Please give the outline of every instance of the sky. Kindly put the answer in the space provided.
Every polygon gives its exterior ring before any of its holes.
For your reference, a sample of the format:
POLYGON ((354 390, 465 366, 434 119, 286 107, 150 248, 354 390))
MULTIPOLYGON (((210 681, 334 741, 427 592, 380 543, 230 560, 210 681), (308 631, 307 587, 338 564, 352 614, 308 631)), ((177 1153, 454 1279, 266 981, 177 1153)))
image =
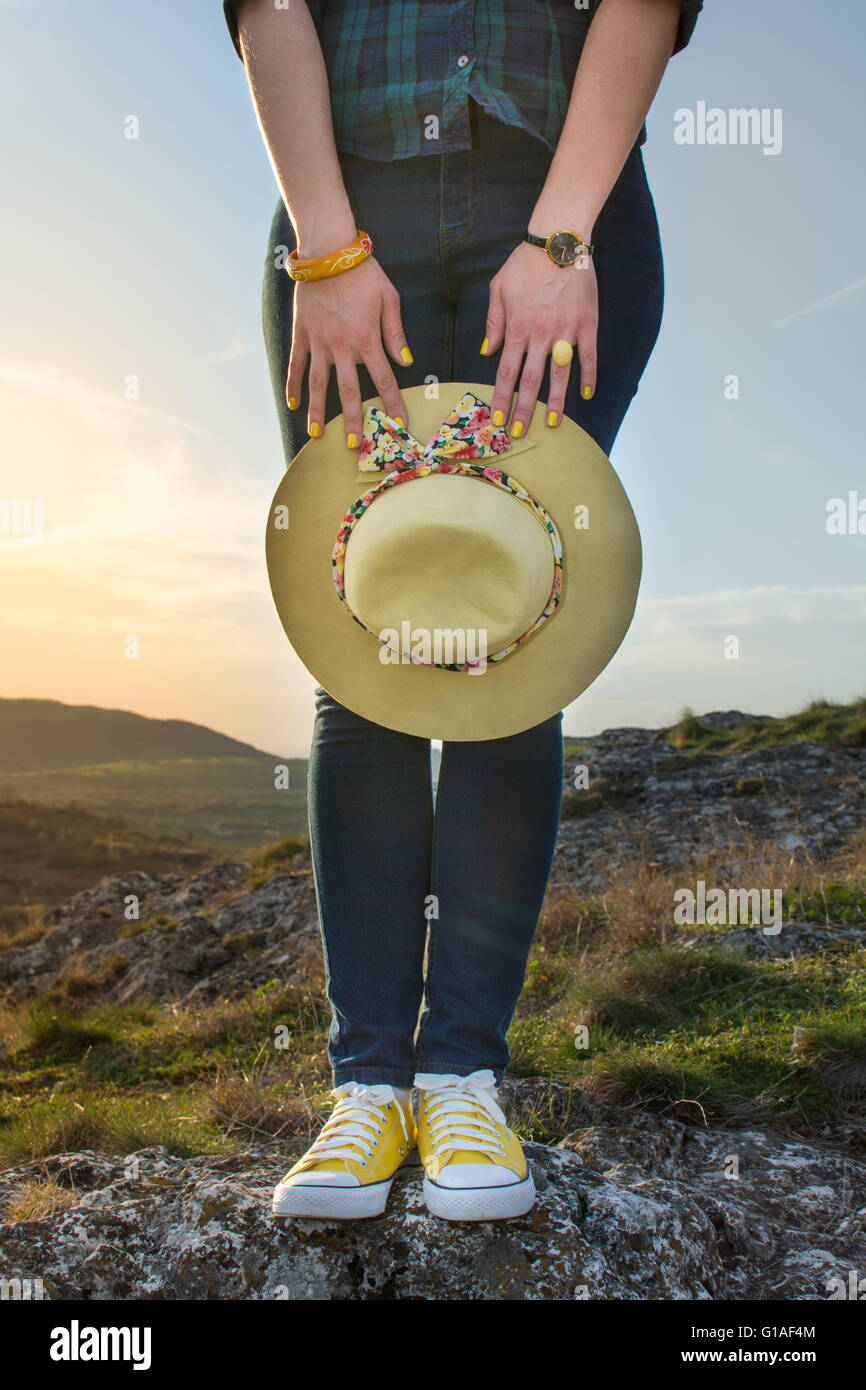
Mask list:
MULTIPOLYGON (((263 539, 268 506, 284 465, 261 333, 260 277, 277 190, 218 0, 0 0, 2 163, 0 382, 0 577, 3 585, 0 696, 60 699, 200 722, 277 754, 304 754, 310 745, 313 679, 294 656, 279 624, 267 584, 263 539)), ((866 691, 866 468, 863 445, 866 294, 863 53, 866 17, 859 0, 840 0, 817 13, 805 0, 708 0, 691 44, 669 64, 650 117, 644 154, 665 247, 666 305, 661 337, 611 455, 640 522, 645 569, 633 627, 610 667, 566 712, 565 731, 584 735, 614 726, 670 724, 685 707, 785 714, 818 697, 846 701, 866 691), (766 111, 763 143, 680 143, 685 112, 743 107, 766 111), (854 518, 841 535, 827 533, 832 499, 842 499, 854 518)))

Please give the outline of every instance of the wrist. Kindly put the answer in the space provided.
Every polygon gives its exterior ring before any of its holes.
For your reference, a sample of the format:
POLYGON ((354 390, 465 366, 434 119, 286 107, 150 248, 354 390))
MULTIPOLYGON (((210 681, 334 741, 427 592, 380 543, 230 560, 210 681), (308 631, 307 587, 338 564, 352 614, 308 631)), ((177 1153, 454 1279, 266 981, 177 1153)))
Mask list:
POLYGON ((548 207, 539 201, 532 214, 526 229, 533 235, 547 237, 556 231, 567 230, 572 231, 586 243, 591 244, 593 239, 595 217, 584 208, 578 207, 563 210, 562 206, 548 207))
POLYGON ((301 261, 330 254, 354 242, 359 228, 348 205, 346 209, 332 213, 318 213, 307 216, 295 216, 293 220, 296 236, 297 255, 301 261))

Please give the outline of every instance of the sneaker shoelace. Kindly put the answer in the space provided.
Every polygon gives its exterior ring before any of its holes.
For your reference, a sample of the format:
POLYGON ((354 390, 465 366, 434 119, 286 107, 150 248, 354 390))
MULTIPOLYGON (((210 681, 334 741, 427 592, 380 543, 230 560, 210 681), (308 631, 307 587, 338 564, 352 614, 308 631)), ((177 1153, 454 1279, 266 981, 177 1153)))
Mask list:
POLYGON ((480 1153, 493 1158, 501 1157, 507 1152, 493 1121, 506 1126, 506 1118, 495 1097, 495 1078, 492 1071, 484 1070, 463 1077, 455 1075, 421 1074, 414 1078, 425 1110, 434 1157, 439 1158, 448 1151, 467 1151, 480 1153))
POLYGON ((387 1105, 392 1102, 398 1113, 405 1141, 408 1146, 408 1133, 404 1109, 389 1086, 366 1087, 356 1083, 347 1083, 330 1092, 339 1101, 322 1130, 305 1156, 307 1163, 316 1163, 329 1159, 350 1159, 365 1167, 387 1122, 387 1105))

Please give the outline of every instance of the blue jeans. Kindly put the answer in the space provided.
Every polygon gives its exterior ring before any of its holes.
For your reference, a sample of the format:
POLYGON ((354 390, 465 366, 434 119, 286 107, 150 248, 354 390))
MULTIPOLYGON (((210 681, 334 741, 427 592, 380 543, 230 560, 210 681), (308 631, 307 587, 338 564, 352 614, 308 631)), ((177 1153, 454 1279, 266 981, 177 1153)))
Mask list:
MULTIPOLYGON (((500 1081, 509 1058, 506 1035, 518 999, 554 853, 562 787, 562 714, 510 738, 444 745, 437 797, 432 803, 428 741, 386 729, 352 713, 319 688, 309 774, 311 844, 332 1020, 328 1049, 335 1082, 411 1084, 415 1071, 465 1074, 489 1067, 500 1081)), ((383 163, 344 153, 339 157, 357 224, 372 235, 376 256, 400 293, 403 323, 415 365, 395 369, 401 388, 437 379, 493 383, 500 354, 481 357, 490 280, 522 238, 549 168, 550 153, 540 140, 473 107, 473 149, 383 163)), ((594 228, 599 295, 598 386, 592 401, 583 401, 574 365, 564 410, 609 453, 659 332, 663 296, 663 273, 657 221, 639 147, 634 148, 594 228)), ((282 200, 271 225, 263 290, 265 340, 287 463, 306 440, 307 382, 296 411, 288 411, 284 395, 292 328, 293 283, 274 263, 274 247, 295 244, 282 200)), ((342 412, 333 372, 326 400, 326 419, 342 412)), ((378 394, 363 365, 358 367, 363 400, 378 394)))

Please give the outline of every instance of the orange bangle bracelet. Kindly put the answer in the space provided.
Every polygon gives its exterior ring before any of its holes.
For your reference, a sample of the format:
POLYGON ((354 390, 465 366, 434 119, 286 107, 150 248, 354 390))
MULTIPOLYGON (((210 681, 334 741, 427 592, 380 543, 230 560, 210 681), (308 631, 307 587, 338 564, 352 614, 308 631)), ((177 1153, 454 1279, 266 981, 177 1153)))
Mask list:
POLYGON ((297 256, 297 248, 290 252, 286 268, 287 272, 292 279, 298 281, 307 281, 318 280, 340 274, 352 268, 372 254, 372 240, 366 232, 358 230, 355 241, 348 246, 332 253, 322 256, 300 261, 297 256))

